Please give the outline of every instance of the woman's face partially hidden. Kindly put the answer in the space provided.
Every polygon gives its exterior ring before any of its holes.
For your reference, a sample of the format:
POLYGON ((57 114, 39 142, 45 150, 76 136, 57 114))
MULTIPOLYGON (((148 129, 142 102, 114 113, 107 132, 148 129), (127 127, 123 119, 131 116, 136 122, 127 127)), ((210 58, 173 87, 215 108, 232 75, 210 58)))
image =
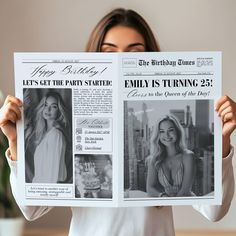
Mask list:
POLYGON ((145 50, 145 44, 144 39, 141 34, 134 29, 130 27, 124 26, 114 26, 106 33, 102 46, 101 51, 104 52, 144 52, 145 50))
POLYGON ((44 105, 43 112, 43 118, 46 120, 56 120, 58 116, 58 114, 59 112, 57 99, 51 96, 49 96, 46 100, 44 105))
POLYGON ((159 129, 160 135, 160 140, 163 145, 168 146, 175 144, 177 140, 177 132, 175 127, 172 121, 165 120, 167 121, 162 121, 160 124, 160 131, 159 129))

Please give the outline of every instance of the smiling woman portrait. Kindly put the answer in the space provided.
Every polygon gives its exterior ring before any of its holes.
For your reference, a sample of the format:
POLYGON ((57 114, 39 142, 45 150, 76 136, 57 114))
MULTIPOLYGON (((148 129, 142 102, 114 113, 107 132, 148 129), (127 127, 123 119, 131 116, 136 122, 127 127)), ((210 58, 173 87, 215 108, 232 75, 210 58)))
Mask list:
MULTIPOLYGON (((65 182, 67 177, 66 153, 68 154, 67 150, 69 145, 68 140, 68 132, 70 125, 67 116, 67 110, 64 104, 64 102, 60 93, 55 91, 44 89, 24 89, 25 113, 25 142, 26 158, 25 156, 26 165, 25 174, 27 182, 38 183, 52 183, 65 182), (34 97, 42 97, 35 109, 32 109, 33 102, 29 102, 37 99, 34 97), (34 158, 32 160, 32 154, 34 158)), ((68 155, 67 159, 71 159, 68 155)))
POLYGON ((184 132, 183 128, 177 118, 172 115, 168 115, 158 121, 154 129, 151 139, 151 155, 148 167, 147 182, 147 192, 150 197, 170 197, 191 196, 195 195, 191 191, 195 173, 194 168, 194 153, 186 148, 184 132))

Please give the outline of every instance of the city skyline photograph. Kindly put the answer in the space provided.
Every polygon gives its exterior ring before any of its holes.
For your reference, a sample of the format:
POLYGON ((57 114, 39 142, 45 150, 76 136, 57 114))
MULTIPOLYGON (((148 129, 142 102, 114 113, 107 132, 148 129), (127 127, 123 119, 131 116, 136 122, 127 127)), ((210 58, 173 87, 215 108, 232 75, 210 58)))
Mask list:
MULTIPOLYGON (((192 159, 192 165, 193 171, 191 187, 188 193, 188 197, 207 196, 213 196, 215 187, 214 184, 214 115, 213 117, 214 107, 213 100, 179 100, 169 101, 125 101, 124 104, 124 196, 127 198, 147 198, 151 197, 148 192, 148 178, 149 164, 155 157, 156 162, 159 166, 154 166, 154 173, 156 170, 156 180, 160 170, 170 178, 166 178, 171 184, 170 188, 177 190, 174 184, 178 178, 182 179, 187 170, 182 156, 185 152, 189 153, 192 159), (182 132, 183 142, 185 147, 181 151, 177 151, 176 158, 173 159, 176 166, 182 166, 178 172, 180 176, 172 173, 173 169, 171 167, 169 174, 161 170, 160 166, 165 164, 166 154, 165 147, 160 157, 153 155, 153 134, 160 135, 157 129, 164 119, 169 119, 176 120, 177 124, 174 125, 177 132, 182 132), (178 127, 182 131, 177 131, 178 127)), ((169 194, 163 193, 164 186, 161 186, 162 191, 160 195, 154 197, 174 197, 178 195, 178 192, 169 194)), ((179 189, 181 189, 182 184, 180 180, 179 189)), ((165 139, 172 140, 169 137, 165 139)), ((182 197, 187 196, 183 194, 182 197)))

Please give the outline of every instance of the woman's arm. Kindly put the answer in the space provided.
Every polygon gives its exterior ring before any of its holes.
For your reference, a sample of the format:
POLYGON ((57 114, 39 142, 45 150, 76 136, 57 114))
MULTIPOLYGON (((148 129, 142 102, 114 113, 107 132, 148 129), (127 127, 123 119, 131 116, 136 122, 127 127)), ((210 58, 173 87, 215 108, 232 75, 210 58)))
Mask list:
MULTIPOLYGON (((16 164, 17 158, 17 146, 16 123, 17 120, 21 119, 21 113, 20 109, 22 105, 22 103, 18 98, 8 95, 0 111, 0 127, 1 129, 8 139, 9 144, 9 148, 6 153, 6 157, 8 161, 9 165, 11 169, 10 181, 12 189, 13 195, 17 203, 18 203, 19 199, 17 189, 17 168, 16 164)), ((18 204, 20 208, 25 217, 29 220, 33 220, 41 216, 50 210, 51 208, 47 207, 29 206, 21 206, 18 204)))
POLYGON ((162 192, 157 190, 157 183, 158 179, 157 175, 157 171, 154 166, 152 160, 150 160, 152 158, 147 158, 149 159, 148 163, 147 180, 147 190, 148 196, 153 197, 159 197, 164 193, 162 192))
POLYGON ((56 183, 59 181, 65 181, 66 177, 65 157, 66 147, 66 141, 64 135, 60 130, 55 128, 50 134, 49 136, 48 143, 48 148, 46 154, 46 159, 48 160, 47 167, 47 168, 51 170, 51 171, 47 173, 48 177, 48 181, 52 183, 56 183))
POLYGON ((224 217, 227 213, 230 207, 231 203, 234 193, 235 186, 233 170, 232 159, 234 151, 232 147, 231 148, 229 155, 223 159, 222 164, 222 205, 211 206, 209 205, 194 205, 193 207, 208 219, 212 221, 218 221, 224 217))
POLYGON ((194 168, 195 164, 194 159, 194 155, 191 151, 187 151, 183 156, 183 161, 184 173, 181 187, 179 191, 176 196, 188 196, 190 193, 192 188, 192 184, 194 180, 195 171, 194 168))
POLYGON ((217 101, 216 105, 216 109, 215 109, 222 121, 222 158, 223 156, 222 165, 222 205, 214 206, 205 205, 199 206, 193 206, 197 210, 207 218, 212 221, 217 221, 224 217, 228 211, 234 194, 234 190, 235 186, 233 170, 232 161, 233 153, 233 149, 230 144, 230 136, 236 127, 236 103, 231 99, 227 96, 223 96, 217 101))
POLYGON ((222 156, 223 158, 227 157, 230 151, 230 135, 232 134, 236 127, 236 104, 232 99, 227 96, 223 96, 217 101, 216 106, 216 108, 215 109, 222 121, 222 156))
POLYGON ((17 161, 12 161, 10 157, 11 155, 10 150, 9 148, 6 152, 6 157, 8 161, 11 170, 10 179, 11 187, 13 195, 21 211, 25 217, 26 219, 31 221, 36 219, 40 217, 45 214, 52 209, 52 207, 44 206, 23 206, 19 204, 18 188, 17 183, 17 161))

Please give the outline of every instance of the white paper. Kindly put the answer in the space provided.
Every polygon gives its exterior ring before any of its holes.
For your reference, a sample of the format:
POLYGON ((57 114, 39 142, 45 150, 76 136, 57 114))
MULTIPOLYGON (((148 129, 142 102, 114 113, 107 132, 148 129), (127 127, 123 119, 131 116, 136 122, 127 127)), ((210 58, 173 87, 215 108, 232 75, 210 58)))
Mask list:
POLYGON ((126 206, 221 204, 221 123, 214 110, 214 103, 221 95, 221 52, 153 52, 151 53, 15 53, 15 80, 16 96, 23 100, 22 120, 17 124, 18 134, 18 180, 21 203, 25 205, 80 206, 105 206, 109 207, 126 206), (165 153, 158 165, 154 160, 160 160, 159 156, 154 158, 152 139, 158 119, 167 115, 176 116, 183 130, 186 149, 180 151, 178 146, 174 160, 165 153), (152 160, 156 171, 152 178, 157 176, 156 195, 149 191, 150 181, 147 181, 148 171, 148 163, 152 160), (188 172, 186 157, 192 157, 194 175, 188 172), (192 186, 189 192, 181 195, 183 181, 192 186), (161 185, 164 177, 170 186, 161 185), (192 182, 187 181, 185 176, 191 176, 192 182), (160 168, 165 171, 160 175, 160 168))

